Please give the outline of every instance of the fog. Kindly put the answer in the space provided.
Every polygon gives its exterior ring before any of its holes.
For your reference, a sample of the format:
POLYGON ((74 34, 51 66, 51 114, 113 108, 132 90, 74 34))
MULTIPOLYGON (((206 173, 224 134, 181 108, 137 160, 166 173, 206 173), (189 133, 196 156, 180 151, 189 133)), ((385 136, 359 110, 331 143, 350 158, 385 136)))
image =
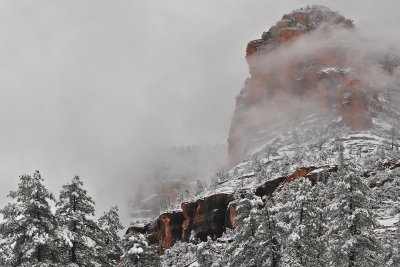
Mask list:
MULTIPOLYGON (((388 71, 389 64, 399 60, 400 49, 391 43, 386 43, 378 39, 371 38, 370 33, 359 29, 322 23, 319 27, 292 42, 289 41, 277 47, 269 46, 264 47, 263 53, 255 52, 248 60, 253 75, 240 94, 238 107, 230 134, 231 146, 230 160, 235 164, 257 151, 268 143, 276 145, 282 138, 282 133, 293 132, 297 129, 310 126, 303 126, 310 122, 310 116, 318 119, 318 124, 312 126, 320 129, 313 138, 317 139, 321 133, 344 121, 345 125, 361 129, 371 122, 371 114, 377 118, 373 96, 379 96, 379 104, 394 110, 398 110, 398 103, 400 72, 396 67, 388 71), (357 101, 363 102, 364 95, 370 110, 359 103, 360 114, 356 116, 347 114, 355 112, 349 108, 352 104, 357 105, 357 101), (360 88, 363 96, 358 99, 355 94, 352 102, 350 88, 360 88)), ((288 139, 281 142, 287 145, 288 139)))
POLYGON ((237 94, 249 72, 244 56, 247 42, 257 38, 284 15, 294 9, 313 3, 325 5, 354 20, 357 27, 366 31, 370 37, 379 38, 384 42, 397 42, 400 13, 398 1, 244 1, 190 1, 186 0, 168 1, 96 1, 15 1, 9 0, 0 2, 0 128, 0 205, 5 206, 7 193, 16 187, 19 175, 40 170, 50 190, 57 195, 62 186, 75 175, 80 175, 97 204, 96 209, 98 213, 116 204, 121 207, 121 215, 125 224, 129 221, 128 214, 129 200, 151 165, 143 164, 156 157, 160 148, 179 145, 225 144, 237 94))

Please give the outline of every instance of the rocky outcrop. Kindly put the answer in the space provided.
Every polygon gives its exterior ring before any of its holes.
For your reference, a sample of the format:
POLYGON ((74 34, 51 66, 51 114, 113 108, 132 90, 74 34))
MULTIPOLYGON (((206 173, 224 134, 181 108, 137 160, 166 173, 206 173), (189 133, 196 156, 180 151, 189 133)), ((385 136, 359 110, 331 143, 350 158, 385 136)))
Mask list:
MULTIPOLYGON (((235 218, 236 216, 236 203, 234 199, 235 193, 239 197, 245 197, 248 192, 240 189, 233 194, 220 193, 199 199, 193 202, 184 202, 181 206, 183 211, 174 211, 162 214, 150 224, 134 224, 128 229, 126 234, 133 232, 138 232, 147 234, 147 239, 149 244, 158 244, 161 255, 164 250, 172 247, 175 242, 179 240, 187 242, 193 230, 199 240, 206 241, 208 236, 214 239, 219 238, 227 228, 232 229, 236 228, 235 218)), ((338 165, 317 166, 303 167, 298 169, 288 176, 283 176, 267 181, 252 190, 258 197, 270 196, 277 190, 281 190, 284 185, 292 182, 302 177, 309 179, 314 184, 325 180, 333 173, 338 171, 338 165)), ((381 163, 382 170, 392 170, 400 167, 400 160, 394 160, 381 163)), ((392 180, 386 179, 384 180, 371 181, 369 187, 374 188, 392 180)), ((365 177, 375 176, 380 170, 375 170, 364 173, 365 177)))
MULTIPOLYGON (((234 199, 235 194, 241 197, 245 197, 245 193, 240 190, 233 194, 223 193, 219 193, 199 199, 193 202, 183 202, 181 205, 181 211, 175 211, 162 214, 150 224, 133 224, 127 231, 127 235, 132 231, 147 234, 147 239, 149 244, 158 244, 160 253, 169 248, 178 240, 188 242, 192 232, 194 232, 196 237, 203 241, 210 237, 214 240, 221 236, 226 229, 236 229, 235 219, 236 215, 236 203, 234 199)), ((337 170, 337 166, 310 167, 300 168, 288 176, 276 178, 266 182, 253 190, 258 197, 269 196, 282 185, 292 182, 301 177, 305 177, 309 179, 314 183, 328 176, 329 172, 333 172, 337 170)))
POLYGON ((183 228, 182 235, 182 241, 188 242, 193 228, 193 219, 196 213, 196 202, 185 202, 181 204, 181 206, 183 213, 185 219, 184 219, 182 227, 183 228))
POLYGON ((137 223, 130 225, 130 226, 127 230, 125 234, 125 235, 129 235, 130 233, 135 232, 143 234, 147 233, 150 226, 150 224, 141 224, 137 223))
MULTIPOLYGON (((235 229, 236 205, 234 198, 235 194, 241 197, 246 197, 246 192, 239 189, 237 193, 231 194, 220 193, 199 199, 193 202, 185 202, 181 204, 182 211, 174 211, 162 214, 150 224, 134 224, 130 226, 126 233, 137 232, 146 234, 148 243, 153 244, 158 244, 160 253, 169 248, 178 240, 188 242, 192 231, 194 231, 198 239, 205 241, 209 236, 215 239, 221 236, 226 229, 235 229)), ((280 189, 284 184, 290 183, 302 177, 309 179, 314 184, 320 181, 327 179, 330 175, 338 170, 338 165, 317 166, 303 167, 298 169, 288 176, 283 176, 267 181, 253 189, 255 194, 260 197, 267 196, 271 196, 275 191, 280 189)), ((400 167, 400 161, 389 161, 383 163, 383 168, 392 170, 400 167)), ((369 184, 371 188, 382 185, 389 180, 373 181, 369 184)), ((376 171, 369 171, 364 174, 365 177, 370 177, 376 175, 376 171)))
POLYGON ((194 202, 184 202, 181 206, 183 211, 175 211, 162 214, 149 225, 139 227, 136 225, 131 226, 127 232, 132 231, 147 233, 147 239, 149 244, 158 244, 160 253, 169 248, 178 240, 188 241, 193 230, 197 238, 205 242, 208 236, 215 239, 221 236, 227 228, 235 228, 234 219, 235 212, 234 209, 235 205, 230 203, 233 199, 233 195, 221 193, 199 199, 194 202), (226 217, 228 213, 229 218, 226 217))
POLYGON ((225 216, 225 224, 226 228, 233 229, 234 229, 238 226, 237 225, 235 221, 236 215, 237 215, 236 210, 236 202, 233 201, 228 204, 228 205, 225 216))
MULTIPOLYGON (((192 231, 194 231, 198 239, 205 241, 209 236, 215 239, 221 236, 226 229, 235 229, 236 205, 234 198, 235 193, 241 197, 245 197, 246 192, 240 190, 233 194, 220 193, 203 198, 193 202, 185 202, 181 204, 182 211, 174 211, 162 214, 150 224, 134 224, 129 227, 126 234, 133 232, 138 232, 146 235, 149 244, 158 244, 160 253, 169 248, 178 240, 188 242, 192 231)), ((331 173, 337 172, 339 166, 335 165, 301 167, 288 176, 283 176, 267 181, 252 190, 258 197, 271 196, 276 190, 280 190, 283 185, 294 181, 299 178, 304 177, 310 180, 313 185, 319 181, 323 181, 329 177, 331 173)), ((382 169, 392 170, 400 167, 400 160, 394 161, 382 162, 382 169)), ((369 184, 371 188, 382 185, 391 180, 373 181, 369 184)), ((375 176, 379 170, 366 172, 363 176, 368 177, 375 176)))
POLYGON ((267 181, 255 189, 255 194, 260 197, 266 196, 270 196, 281 186, 285 184, 290 183, 302 177, 304 177, 308 179, 314 184, 321 180, 326 179, 332 172, 336 172, 339 166, 336 165, 326 165, 328 166, 314 167, 316 166, 304 167, 298 169, 290 175, 281 177, 267 181))
POLYGON ((317 167, 312 166, 310 167, 303 167, 298 169, 291 175, 287 177, 284 181, 284 183, 290 183, 300 178, 301 177, 306 177, 308 174, 317 169, 317 167))
POLYGON ((190 233, 192 230, 196 233, 196 237, 201 239, 202 241, 206 241, 208 236, 214 239, 221 236, 226 228, 226 214, 229 203, 233 200, 233 195, 221 193, 200 199, 193 203, 183 203, 181 207, 184 215, 185 215, 184 224, 185 230, 182 239, 187 240, 189 231, 190 233))
MULTIPOLYGON (((329 37, 329 32, 333 33, 339 30, 344 30, 350 33, 355 31, 352 21, 324 7, 317 6, 298 10, 286 15, 266 32, 262 33, 262 38, 248 43, 246 50, 246 57, 249 67, 250 78, 246 80, 245 85, 236 100, 236 107, 232 120, 228 142, 229 146, 228 150, 231 167, 237 164, 246 153, 252 149, 252 142, 256 139, 253 134, 265 130, 270 124, 282 122, 276 120, 277 108, 279 113, 294 113, 298 111, 292 107, 298 103, 303 103, 317 104, 322 113, 341 115, 343 124, 355 130, 366 130, 372 128, 372 121, 368 99, 372 94, 370 88, 364 85, 358 75, 364 71, 364 65, 358 61, 359 56, 357 50, 340 42, 328 43, 321 42, 317 47, 297 47, 293 45, 304 36, 321 34, 321 37, 313 37, 310 42, 329 37), (311 54, 307 49, 316 49, 311 54)), ((388 71, 393 69, 392 65, 387 64, 388 71)))
POLYGON ((246 49, 246 56, 247 58, 258 53, 264 54, 278 46, 293 41, 298 37, 317 28, 322 24, 337 25, 347 28, 351 28, 354 26, 351 20, 345 18, 337 13, 332 11, 325 7, 319 6, 315 6, 309 8, 297 10, 283 16, 281 21, 279 21, 266 32, 263 33, 261 39, 254 40, 249 42, 246 49))
POLYGON ((367 96, 366 89, 363 88, 361 83, 358 79, 354 79, 349 82, 346 86, 346 88, 341 91, 340 96, 341 112, 343 120, 346 125, 351 125, 354 130, 366 130, 372 128, 372 117, 368 114, 368 109, 367 96))
MULTIPOLYGON (((252 149, 253 134, 276 122, 277 113, 289 113, 295 111, 292 106, 298 103, 317 103, 317 107, 336 117, 341 117, 341 121, 334 121, 339 125, 345 125, 355 130, 366 130, 372 127, 372 108, 376 111, 384 110, 379 101, 379 97, 363 78, 367 75, 360 75, 363 69, 355 59, 357 54, 356 49, 337 43, 319 47, 318 51, 312 51, 305 57, 292 56, 296 51, 307 52, 299 50, 291 51, 292 57, 286 55, 286 51, 302 38, 322 29, 328 37, 336 29, 354 31, 353 22, 328 9, 320 7, 313 7, 295 11, 283 17, 278 23, 262 34, 262 38, 249 43, 246 50, 246 57, 249 67, 250 78, 245 81, 245 86, 237 98, 229 135, 229 157, 231 165, 238 163, 243 155, 252 149), (269 106, 279 109, 279 112, 274 112, 269 106)), ((191 234, 195 233, 196 237, 204 241, 209 237, 216 239, 228 228, 235 229, 236 205, 233 195, 244 198, 250 189, 259 197, 270 196, 277 190, 281 190, 284 185, 304 176, 314 184, 329 177, 330 173, 337 171, 338 165, 317 167, 313 166, 300 168, 288 176, 283 176, 267 181, 255 188, 238 189, 234 194, 220 193, 181 204, 181 210, 162 214, 149 225, 141 227, 132 227, 132 231, 146 232, 149 243, 157 243, 161 253, 172 246, 178 240, 189 241, 191 234)), ((378 63, 389 73, 395 73, 400 63, 386 61, 378 63)), ((398 162, 393 166, 400 166, 398 162)))
POLYGON ((281 177, 274 179, 266 182, 262 185, 256 188, 255 193, 256 196, 262 197, 267 195, 268 196, 272 195, 272 193, 288 178, 286 177, 281 177))
POLYGON ((160 254, 165 249, 172 247, 175 242, 180 239, 182 231, 182 226, 184 218, 183 213, 178 211, 173 211, 175 212, 164 213, 160 215, 157 219, 153 221, 149 227, 148 232, 149 233, 148 240, 150 244, 158 242, 160 254))

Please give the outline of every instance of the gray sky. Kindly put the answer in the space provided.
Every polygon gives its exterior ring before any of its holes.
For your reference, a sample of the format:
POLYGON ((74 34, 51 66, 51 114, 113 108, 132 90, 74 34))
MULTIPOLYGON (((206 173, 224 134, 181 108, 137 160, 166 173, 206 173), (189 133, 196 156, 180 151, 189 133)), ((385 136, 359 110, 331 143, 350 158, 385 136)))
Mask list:
POLYGON ((45 177, 47 186, 57 195, 62 185, 78 173, 82 177, 90 193, 98 204, 98 213, 117 203, 122 207, 122 215, 135 180, 141 177, 141 158, 155 156, 152 151, 161 145, 221 143, 226 142, 235 99, 248 73, 244 55, 247 42, 257 38, 286 13, 310 3, 323 4, 354 20, 357 26, 385 40, 396 40, 400 23, 400 8, 397 0, 365 1, 291 1, 227 0, 119 1, 71 1, 18 1, 10 0, 0 2, 0 176, 0 205, 6 204, 5 195, 17 185, 18 175, 39 169, 45 177))

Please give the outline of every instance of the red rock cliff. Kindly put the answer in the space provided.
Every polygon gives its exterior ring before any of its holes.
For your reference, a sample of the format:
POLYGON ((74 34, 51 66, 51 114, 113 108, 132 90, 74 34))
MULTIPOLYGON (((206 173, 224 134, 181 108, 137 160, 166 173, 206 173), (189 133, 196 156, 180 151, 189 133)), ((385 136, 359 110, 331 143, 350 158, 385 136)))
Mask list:
POLYGON ((235 228, 234 219, 235 215, 234 204, 230 203, 233 199, 233 194, 218 193, 204 198, 199 199, 194 202, 184 202, 181 206, 183 211, 175 211, 162 214, 149 225, 140 227, 134 225, 129 228, 127 232, 131 231, 147 233, 147 240, 149 244, 158 244, 160 253, 169 248, 178 240, 188 242, 192 231, 201 241, 206 241, 208 236, 214 239, 220 237, 227 228, 235 228))
POLYGON ((167 249, 173 246, 174 243, 179 240, 182 232, 182 224, 184 218, 182 212, 172 212, 168 213, 161 214, 156 220, 154 220, 151 224, 148 229, 149 236, 147 237, 149 244, 158 243, 160 253, 162 253, 164 249, 167 249))
POLYGON ((369 110, 368 99, 369 89, 358 76, 363 70, 358 60, 356 49, 343 44, 336 39, 334 44, 329 42, 316 45, 314 43, 339 31, 343 31, 351 33, 355 31, 352 21, 324 7, 313 7, 295 11, 285 16, 266 32, 262 33, 262 38, 251 42, 247 45, 246 56, 249 67, 250 76, 247 80, 243 89, 237 98, 228 141, 229 145, 229 158, 231 166, 239 162, 241 158, 251 147, 250 143, 255 139, 251 134, 272 123, 273 118, 267 118, 273 113, 268 110, 268 106, 279 105, 282 112, 290 113, 290 106, 292 102, 287 102, 288 98, 292 99, 297 98, 302 102, 319 103, 320 109, 332 109, 340 115, 344 124, 355 130, 365 130, 372 127, 372 120, 369 110), (258 106, 263 111, 256 115, 250 110, 256 110, 258 106), (305 43, 298 43, 301 39, 305 43))
POLYGON ((197 237, 206 242, 208 235, 214 239, 221 236, 226 228, 226 217, 228 205, 233 199, 233 195, 220 193, 201 199, 200 199, 193 203, 183 203, 181 206, 185 217, 183 225, 184 231, 182 236, 182 240, 187 241, 191 230, 195 231, 197 237))
MULTIPOLYGON (((229 135, 229 157, 232 165, 240 161, 241 157, 250 147, 251 133, 271 122, 269 110, 263 107, 276 104, 284 111, 289 110, 297 102, 278 102, 295 98, 302 102, 317 102, 319 106, 340 115, 343 123, 355 130, 365 130, 372 127, 371 108, 381 107, 379 100, 375 93, 371 94, 371 89, 362 78, 363 68, 355 58, 357 58, 355 49, 338 44, 322 46, 316 51, 311 51, 307 57, 296 57, 296 50, 290 50, 299 40, 322 28, 328 35, 339 29, 353 32, 353 22, 325 8, 318 7, 295 11, 288 15, 283 16, 282 20, 263 34, 261 39, 250 42, 247 47, 246 56, 249 66, 250 77, 245 81, 245 86, 238 97, 229 135), (286 57, 285 51, 290 51, 291 56, 286 57), (250 112, 255 110, 259 113, 250 112)), ((160 253, 172 246, 177 240, 188 241, 192 231, 202 240, 206 240, 208 236, 216 238, 222 235, 226 228, 235 228, 236 205, 232 194, 219 193, 191 202, 181 203, 181 210, 162 214, 149 225, 143 226, 132 226, 129 230, 147 233, 148 242, 159 244, 160 253)), ((254 189, 256 195, 261 197, 268 195, 300 177, 305 177, 314 183, 329 176, 329 173, 337 171, 337 166, 328 166, 316 167, 312 166, 300 168, 290 175, 270 180, 254 189)), ((378 63, 389 73, 395 73, 395 69, 399 69, 400 63, 387 61, 383 61, 378 63)), ((239 189, 237 195, 242 195, 239 189)))
MULTIPOLYGON (((234 198, 234 194, 220 193, 199 199, 193 202, 183 202, 181 205, 182 211, 175 211, 162 214, 149 225, 133 225, 127 230, 127 234, 131 231, 143 233, 147 233, 147 240, 149 244, 158 244, 160 254, 162 254, 164 250, 172 247, 175 242, 179 240, 188 242, 192 232, 194 232, 196 237, 202 241, 206 241, 208 237, 215 239, 221 236, 226 229, 235 229, 236 205, 234 198)), ((263 196, 270 195, 281 186, 291 182, 301 177, 305 177, 309 179, 313 182, 326 176, 327 173, 336 171, 338 166, 332 166, 312 167, 314 166, 301 168, 297 170, 289 176, 281 177, 268 181, 254 189, 257 196, 263 196)))
MULTIPOLYGON (((182 203, 182 212, 178 211, 174 211, 162 214, 151 223, 147 225, 135 224, 128 228, 126 234, 133 232, 137 232, 147 234, 147 240, 149 244, 158 244, 160 253, 173 246, 176 241, 181 240, 185 242, 189 241, 190 233, 194 231, 197 237, 204 241, 208 237, 216 238, 222 235, 226 228, 235 229, 236 225, 234 220, 236 215, 236 205, 233 194, 218 193, 198 200, 193 202, 186 202, 182 203)), ((338 170, 338 165, 317 166, 303 167, 298 169, 288 176, 279 177, 265 182, 253 190, 258 197, 270 196, 277 190, 281 190, 285 184, 290 183, 301 177, 307 178, 314 184, 319 181, 327 179, 330 175, 338 170)), ((392 170, 400 167, 400 161, 394 161, 385 163, 385 168, 392 170)), ((365 178, 377 173, 373 171, 364 173, 365 178)), ((371 188, 381 185, 375 184, 370 184, 371 188)), ((237 195, 241 195, 239 190, 237 195)))

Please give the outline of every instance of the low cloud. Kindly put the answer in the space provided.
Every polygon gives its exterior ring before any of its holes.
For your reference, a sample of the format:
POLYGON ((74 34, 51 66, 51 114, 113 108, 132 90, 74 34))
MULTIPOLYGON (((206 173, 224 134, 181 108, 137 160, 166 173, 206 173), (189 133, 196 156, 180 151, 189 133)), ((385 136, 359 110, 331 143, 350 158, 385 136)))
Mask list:
MULTIPOLYGON (((115 3, 104 1, 33 2, 29 1, 16 2, 11 0, 0 3, 0 29, 3 34, 0 38, 0 122, 2 129, 0 136, 0 157, 2 164, 0 171, 0 203, 5 204, 8 191, 16 187, 19 175, 40 169, 49 188, 57 194, 63 184, 79 173, 96 202, 99 213, 115 204, 122 206, 121 212, 126 224, 129 220, 129 202, 138 183, 146 178, 148 163, 157 158, 157 153, 166 147, 181 145, 226 143, 235 97, 248 74, 244 53, 247 42, 254 39, 292 9, 306 5, 308 1, 219 1, 205 1, 197 2, 180 0, 176 2, 142 1, 119 1, 115 3)), ((369 30, 368 35, 388 43, 396 42, 400 16, 398 1, 355 1, 317 1, 353 19, 359 28, 369 30)))

